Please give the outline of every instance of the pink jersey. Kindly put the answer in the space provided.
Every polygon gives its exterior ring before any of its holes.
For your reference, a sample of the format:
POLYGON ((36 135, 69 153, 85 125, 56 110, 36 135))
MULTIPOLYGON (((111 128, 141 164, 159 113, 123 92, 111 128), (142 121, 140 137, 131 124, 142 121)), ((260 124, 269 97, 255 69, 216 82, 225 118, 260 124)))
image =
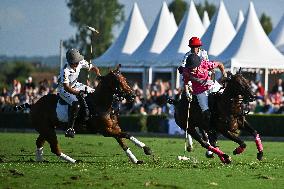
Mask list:
POLYGON ((201 62, 200 66, 197 67, 196 71, 193 71, 193 69, 185 68, 184 67, 183 74, 184 82, 187 83, 189 82, 187 81, 191 81, 192 85, 193 94, 199 94, 207 90, 212 86, 213 82, 205 82, 211 79, 208 73, 211 70, 217 67, 219 64, 216 62, 205 60, 201 60, 201 62), (199 82, 197 81, 195 80, 199 80, 199 82))

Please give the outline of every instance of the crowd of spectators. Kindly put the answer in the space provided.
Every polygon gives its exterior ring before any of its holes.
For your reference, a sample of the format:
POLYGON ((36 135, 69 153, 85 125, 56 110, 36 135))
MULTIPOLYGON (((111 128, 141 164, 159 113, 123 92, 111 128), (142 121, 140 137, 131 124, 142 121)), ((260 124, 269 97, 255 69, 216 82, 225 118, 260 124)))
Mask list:
MULTIPOLYGON (((152 84, 147 87, 145 95, 142 89, 137 83, 133 83, 132 87, 136 95, 135 99, 133 103, 128 103, 124 100, 120 105, 120 114, 133 114, 152 115, 171 114, 171 107, 166 101, 168 97, 175 98, 180 94, 181 90, 177 89, 172 90, 171 87, 170 82, 165 82, 161 80, 157 80, 152 84)), ((57 93, 57 78, 55 75, 52 80, 43 79, 43 80, 37 83, 34 82, 32 77, 28 77, 24 84, 15 79, 13 81, 8 88, 2 88, 0 94, 0 112, 12 111, 12 108, 16 105, 27 103, 32 104, 36 102, 40 98, 45 95, 50 93, 55 94, 57 93)), ((280 114, 284 113, 284 82, 279 78, 270 92, 266 92, 260 81, 256 82, 250 80, 250 85, 255 94, 256 94, 257 100, 250 104, 251 108, 251 112, 267 114, 280 114)), ((96 80, 92 85, 94 88, 97 84, 96 80)))
POLYGON ((251 108, 254 113, 275 114, 280 114, 284 113, 284 84, 283 80, 279 78, 273 86, 271 90, 272 91, 267 92, 262 85, 263 84, 259 81, 255 83, 256 82, 251 81, 250 84, 252 90, 256 95, 256 101, 250 104, 251 108))

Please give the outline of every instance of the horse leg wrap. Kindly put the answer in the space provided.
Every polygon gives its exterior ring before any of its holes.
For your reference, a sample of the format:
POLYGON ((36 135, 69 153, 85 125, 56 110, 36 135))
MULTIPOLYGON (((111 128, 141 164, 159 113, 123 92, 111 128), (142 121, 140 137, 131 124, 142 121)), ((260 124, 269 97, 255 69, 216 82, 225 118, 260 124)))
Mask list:
POLYGON ((128 156, 131 161, 131 162, 136 164, 138 161, 134 154, 133 154, 129 148, 125 151, 127 156, 128 156))
POLYGON ((35 154, 36 152, 36 161, 40 162, 43 161, 43 147, 39 148, 37 148, 35 154))
POLYGON ((263 151, 263 147, 259 134, 257 134, 255 138, 255 141, 258 151, 261 152, 263 151))
POLYGON ((62 159, 71 163, 75 163, 76 161, 76 160, 72 158, 67 155, 66 155, 63 153, 61 153, 59 157, 62 159))
POLYGON ((240 154, 246 149, 241 146, 240 146, 236 148, 233 152, 234 155, 239 154, 240 154))
MULTIPOLYGON (((205 157, 213 157, 213 152, 208 149, 209 150, 207 150, 205 155, 207 156, 205 157)), ((210 142, 208 141, 207 140, 207 144, 210 145, 210 142)))
POLYGON ((225 153, 223 152, 218 148, 217 147, 215 148, 211 146, 210 147, 209 145, 208 150, 211 151, 219 156, 219 157, 223 155, 225 153))
POLYGON ((145 147, 145 144, 137 139, 135 137, 131 136, 130 139, 134 144, 141 148, 145 147))

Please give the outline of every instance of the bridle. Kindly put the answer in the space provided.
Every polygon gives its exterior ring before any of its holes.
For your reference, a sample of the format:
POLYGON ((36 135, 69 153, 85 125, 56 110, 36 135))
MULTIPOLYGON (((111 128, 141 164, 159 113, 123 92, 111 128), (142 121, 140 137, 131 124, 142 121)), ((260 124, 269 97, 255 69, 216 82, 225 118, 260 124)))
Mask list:
POLYGON ((234 85, 239 85, 241 86, 236 89, 235 89, 232 79, 236 80, 236 77, 241 77, 243 76, 239 73, 235 74, 237 75, 231 76, 228 78, 226 82, 229 84, 230 84, 230 90, 226 92, 230 98, 228 99, 231 101, 236 103, 240 106, 241 110, 238 114, 237 116, 244 116, 250 113, 250 108, 249 103, 255 100, 256 97, 253 95, 252 94, 251 90, 247 84, 246 83, 244 84, 240 82, 237 82, 239 83, 234 85), (243 86, 246 85, 248 86, 243 86))
POLYGON ((133 101, 135 96, 131 89, 130 88, 129 86, 129 91, 124 90, 121 85, 120 83, 124 83, 121 80, 121 78, 122 76, 120 71, 118 70, 114 70, 116 71, 112 71, 113 74, 116 78, 116 82, 115 84, 113 98, 115 102, 120 102, 124 100, 124 99, 128 100, 133 101))

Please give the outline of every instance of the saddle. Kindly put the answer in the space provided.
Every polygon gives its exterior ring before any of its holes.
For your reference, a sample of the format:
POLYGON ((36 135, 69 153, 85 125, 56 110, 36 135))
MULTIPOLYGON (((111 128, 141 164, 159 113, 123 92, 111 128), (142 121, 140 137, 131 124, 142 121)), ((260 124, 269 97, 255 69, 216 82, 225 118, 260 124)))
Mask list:
MULTIPOLYGON (((57 94, 58 98, 56 109, 57 117, 61 122, 68 122, 68 113, 70 106, 67 102, 58 95, 57 94)), ((90 115, 88 106, 86 100, 82 97, 83 98, 79 98, 79 102, 81 106, 76 122, 78 120, 82 121, 86 121, 88 120, 90 115)))

